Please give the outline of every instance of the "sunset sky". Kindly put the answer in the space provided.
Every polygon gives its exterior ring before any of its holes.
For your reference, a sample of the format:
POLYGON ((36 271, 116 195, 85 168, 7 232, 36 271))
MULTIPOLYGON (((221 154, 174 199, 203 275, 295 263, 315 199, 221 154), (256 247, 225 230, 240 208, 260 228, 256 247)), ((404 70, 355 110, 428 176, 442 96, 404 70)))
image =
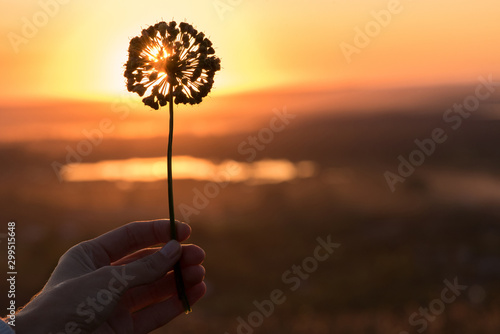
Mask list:
POLYGON ((479 76, 492 76, 495 81, 500 81, 500 25, 498 21, 500 3, 495 0, 476 2, 469 0, 416 1, 402 0, 325 1, 245 0, 134 1, 26 0, 3 0, 0 4, 0 61, 2 65, 2 79, 0 83, 0 141, 35 140, 49 138, 81 139, 83 129, 95 128, 103 117, 112 118, 117 126, 108 137, 131 138, 164 136, 168 113, 151 113, 136 94, 127 92, 123 72, 129 41, 150 25, 163 20, 191 23, 210 38, 222 63, 222 70, 217 72, 213 89, 209 96, 200 106, 180 106, 176 119, 176 132, 198 135, 223 135, 240 132, 248 133, 264 126, 275 108, 286 106, 294 112, 326 111, 331 112, 385 110, 395 106, 404 111, 408 105, 443 97, 446 92, 433 87, 475 86, 479 76), (115 118, 116 104, 125 103, 132 112, 125 120, 115 118))
MULTIPOLYGON (((500 75, 500 26, 498 22, 500 3, 494 0, 473 1, 459 0, 384 1, 374 0, 352 1, 245 0, 133 1, 27 0, 5 0, 0 3, 0 16, 2 79, 0 83, 0 102, 4 120, 11 120, 4 107, 18 107, 39 101, 107 101, 131 94, 126 92, 123 75, 123 65, 126 61, 129 40, 150 25, 162 20, 188 21, 212 40, 223 69, 217 73, 211 97, 224 96, 251 92, 296 91, 308 92, 337 90, 448 85, 477 82, 478 77, 492 74, 497 82, 500 75), (359 31, 368 32, 368 37, 359 35, 359 31)), ((253 97, 252 106, 256 107, 261 99, 253 97)))

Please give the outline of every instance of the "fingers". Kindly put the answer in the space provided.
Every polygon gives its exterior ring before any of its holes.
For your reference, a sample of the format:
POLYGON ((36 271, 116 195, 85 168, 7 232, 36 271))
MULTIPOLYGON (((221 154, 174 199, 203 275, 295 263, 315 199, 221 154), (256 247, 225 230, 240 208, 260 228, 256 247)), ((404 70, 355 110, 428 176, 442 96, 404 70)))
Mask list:
MULTIPOLYGON (((148 284, 139 284, 138 280, 132 285, 136 287, 131 289, 123 296, 122 302, 131 313, 145 308, 149 308, 158 304, 164 304, 166 299, 169 298, 176 301, 175 305, 178 307, 174 313, 171 313, 172 318, 183 312, 183 307, 177 297, 177 290, 175 280, 174 272, 170 271, 168 274, 148 284)), ((201 265, 205 258, 205 252, 199 247, 195 245, 184 245, 182 248, 182 254, 180 261, 183 267, 182 272, 188 298, 192 304, 203 296, 205 289, 203 289, 203 293, 190 295, 190 289, 198 285, 203 281, 205 274, 205 270, 201 265)), ((164 266, 170 270, 174 264, 165 261, 164 266)), ((141 259, 127 265, 129 266, 141 263, 141 259)), ((162 253, 158 252, 146 257, 151 257, 162 253)), ((144 270, 139 269, 134 269, 144 273, 144 270)), ((171 301, 168 305, 172 305, 171 301)), ((167 249, 164 246, 163 250, 167 249)))
POLYGON ((181 266, 188 266, 192 265, 201 264, 204 262, 206 255, 203 249, 196 245, 188 244, 190 245, 182 245, 182 254, 180 260, 181 266))
MULTIPOLYGON (((187 266, 191 265, 200 264, 204 262, 205 256, 205 252, 199 247, 195 245, 187 244, 189 245, 182 245, 181 266, 187 266)), ((121 265, 129 263, 137 260, 154 253, 161 249, 159 246, 154 248, 148 248, 140 250, 121 259, 112 263, 111 265, 121 265)))
MULTIPOLYGON (((95 261, 99 262, 98 265, 107 265, 137 250, 160 243, 164 243, 170 241, 170 221, 166 219, 159 220, 136 222, 130 223, 100 236, 96 238, 86 242, 86 244, 95 254, 95 261)), ((176 222, 178 234, 178 241, 183 241, 189 237, 191 229, 188 225, 184 223, 176 222)))
MULTIPOLYGON (((122 300, 124 305, 128 308, 129 312, 134 312, 148 306, 161 302, 170 297, 176 298, 177 292, 175 281, 174 272, 172 271, 165 276, 155 282, 148 285, 140 286, 130 290, 124 295, 122 300)), ((182 268, 182 273, 186 289, 188 289, 202 282, 205 276, 205 270, 203 266, 199 265, 194 265, 182 268)))
POLYGON ((160 247, 155 247, 151 248, 148 248, 142 249, 126 256, 110 264, 113 266, 116 266, 125 264, 130 263, 137 260, 149 255, 153 254, 161 249, 160 247))
MULTIPOLYGON (((139 286, 128 291, 124 297, 124 302, 128 307, 131 312, 136 310, 161 301, 176 293, 176 288, 173 270, 166 275, 153 282, 148 285, 139 286)), ((180 260, 184 281, 187 287, 192 286, 202 281, 206 272, 201 265, 205 258, 205 252, 199 247, 195 245, 182 245, 182 254, 180 260)), ((143 252, 136 253, 149 253, 152 249, 148 249, 143 252)))
MULTIPOLYGON (((137 312, 132 315, 134 323, 134 329, 136 333, 148 333, 164 325, 172 320, 179 315, 184 312, 183 306, 181 302, 178 298, 173 296, 172 298, 162 302, 143 309, 137 312)), ((190 305, 195 304, 206 292, 206 286, 204 282, 201 282, 186 290, 186 292, 190 305)))
POLYGON ((156 252, 128 264, 124 265, 126 273, 134 278, 131 281, 130 288, 137 286, 154 282, 163 276, 172 269, 175 263, 180 259, 182 251, 181 245, 176 240, 170 240, 163 248, 156 252))

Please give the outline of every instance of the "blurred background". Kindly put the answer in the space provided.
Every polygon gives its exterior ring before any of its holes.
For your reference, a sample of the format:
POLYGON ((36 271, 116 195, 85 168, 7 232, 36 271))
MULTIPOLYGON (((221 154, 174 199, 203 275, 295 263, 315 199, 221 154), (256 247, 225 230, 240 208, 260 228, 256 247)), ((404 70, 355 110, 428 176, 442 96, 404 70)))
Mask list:
MULTIPOLYGON (((500 49, 497 1, 367 1, 210 0, 125 2, 121 1, 3 0, 0 4, 0 62, 3 66, 0 87, 0 262, 5 269, 7 222, 17 223, 17 305, 21 305, 42 288, 61 255, 71 246, 132 221, 168 217, 165 159, 168 130, 168 113, 145 108, 138 96, 126 91, 123 73, 130 38, 157 21, 188 21, 210 38, 222 63, 211 94, 199 106, 175 106, 174 188, 177 217, 190 223, 193 229, 191 241, 205 248, 208 293, 189 316, 182 316, 155 333, 497 333, 500 326, 500 209, 500 49), (268 299, 275 288, 284 292, 285 301, 263 316, 256 304, 268 299), (313 259, 319 238, 341 245, 322 262, 313 259), (452 303, 440 302, 446 279, 464 286, 452 303), (289 271, 299 265, 303 274, 289 271)), ((7 307, 6 293, 1 292, 1 310, 7 307)), ((8 291, 3 279, 0 290, 8 291)))

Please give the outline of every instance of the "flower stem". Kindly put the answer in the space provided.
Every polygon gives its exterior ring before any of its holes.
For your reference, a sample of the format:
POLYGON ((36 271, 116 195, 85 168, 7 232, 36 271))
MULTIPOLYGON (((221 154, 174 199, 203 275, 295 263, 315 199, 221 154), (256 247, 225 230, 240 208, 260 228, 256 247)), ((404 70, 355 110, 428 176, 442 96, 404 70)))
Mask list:
MULTIPOLYGON (((172 153, 173 131, 174 122, 173 121, 174 116, 173 111, 173 102, 172 85, 170 85, 169 91, 170 95, 169 104, 169 134, 168 141, 167 162, 168 196, 169 202, 170 224, 170 229, 171 239, 177 239, 177 231, 175 221, 174 205, 173 201, 172 168, 172 153)), ((183 279, 179 260, 174 266, 174 274, 177 290, 179 300, 181 300, 184 310, 186 314, 192 312, 187 298, 183 279)))

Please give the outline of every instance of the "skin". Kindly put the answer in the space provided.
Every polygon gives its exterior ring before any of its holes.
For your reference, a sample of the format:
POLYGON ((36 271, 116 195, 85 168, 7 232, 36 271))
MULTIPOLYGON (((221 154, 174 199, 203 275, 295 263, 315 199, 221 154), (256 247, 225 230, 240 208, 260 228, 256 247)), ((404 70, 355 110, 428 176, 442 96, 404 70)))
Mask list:
MULTIPOLYGON (((175 240, 170 241, 169 219, 129 223, 128 224, 91 240, 83 242, 73 247, 64 254, 43 289, 20 311, 16 315, 16 334, 58 333, 148 333, 166 324, 183 312, 183 307, 177 296, 172 267, 180 259, 189 304, 193 305, 206 293, 206 287, 203 281, 205 273, 202 263, 205 257, 204 251, 196 245, 181 245, 175 240), (168 242, 163 248, 148 248, 154 245, 168 242)), ((183 241, 189 237, 191 229, 187 224, 177 222, 178 240, 183 241)))

